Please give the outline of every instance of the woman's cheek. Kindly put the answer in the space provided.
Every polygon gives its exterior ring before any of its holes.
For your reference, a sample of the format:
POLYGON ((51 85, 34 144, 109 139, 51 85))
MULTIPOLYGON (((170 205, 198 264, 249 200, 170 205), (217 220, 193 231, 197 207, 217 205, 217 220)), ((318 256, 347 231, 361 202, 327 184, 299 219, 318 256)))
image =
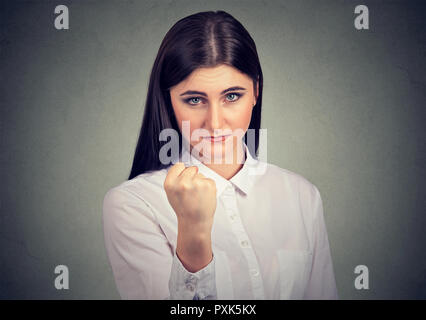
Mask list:
POLYGON ((241 129, 246 130, 249 126, 251 120, 252 110, 251 106, 249 105, 243 105, 239 113, 234 114, 234 122, 237 126, 233 129, 241 129))

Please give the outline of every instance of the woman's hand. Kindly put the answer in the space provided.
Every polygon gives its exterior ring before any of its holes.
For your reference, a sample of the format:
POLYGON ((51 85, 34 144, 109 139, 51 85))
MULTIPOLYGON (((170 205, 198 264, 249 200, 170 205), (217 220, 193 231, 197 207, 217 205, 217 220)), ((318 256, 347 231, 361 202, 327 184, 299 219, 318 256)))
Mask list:
POLYGON ((168 200, 177 216, 178 224, 177 254, 182 263, 188 271, 195 272, 207 265, 212 260, 211 237, 211 233, 216 205, 216 186, 214 180, 207 178, 198 171, 198 167, 194 166, 186 168, 183 163, 177 163, 170 168, 164 183, 164 188, 166 192, 168 200))
POLYGON ((187 231, 199 235, 205 235, 210 233, 213 222, 213 218, 216 207, 216 188, 214 180, 204 177, 198 170, 198 166, 185 167, 183 163, 179 162, 174 165, 170 168, 164 183, 164 187, 169 201, 177 216, 178 222, 181 226, 187 227, 187 231))

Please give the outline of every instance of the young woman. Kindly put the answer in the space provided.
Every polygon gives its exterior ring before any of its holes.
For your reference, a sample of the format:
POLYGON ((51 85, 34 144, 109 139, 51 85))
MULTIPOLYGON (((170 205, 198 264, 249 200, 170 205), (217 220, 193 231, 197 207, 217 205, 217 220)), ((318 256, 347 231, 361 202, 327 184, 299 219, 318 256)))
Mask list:
POLYGON ((124 299, 337 299, 337 292, 320 194, 316 187, 302 176, 258 159, 262 100, 263 76, 255 44, 248 32, 234 17, 223 11, 196 13, 180 20, 169 30, 162 42, 152 69, 142 125, 129 179, 108 191, 104 198, 103 209, 104 234, 107 251, 119 293, 124 299))

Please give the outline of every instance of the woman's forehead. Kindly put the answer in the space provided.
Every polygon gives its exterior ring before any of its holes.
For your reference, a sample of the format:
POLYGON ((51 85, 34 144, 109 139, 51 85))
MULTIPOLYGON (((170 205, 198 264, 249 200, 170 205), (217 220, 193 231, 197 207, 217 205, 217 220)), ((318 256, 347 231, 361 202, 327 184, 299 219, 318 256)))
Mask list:
POLYGON ((185 79, 174 87, 181 92, 187 90, 202 91, 208 93, 209 90, 212 93, 219 92, 230 87, 239 86, 249 89, 250 85, 252 82, 251 78, 237 69, 233 67, 225 65, 221 65, 214 67, 205 67, 196 69, 185 79))

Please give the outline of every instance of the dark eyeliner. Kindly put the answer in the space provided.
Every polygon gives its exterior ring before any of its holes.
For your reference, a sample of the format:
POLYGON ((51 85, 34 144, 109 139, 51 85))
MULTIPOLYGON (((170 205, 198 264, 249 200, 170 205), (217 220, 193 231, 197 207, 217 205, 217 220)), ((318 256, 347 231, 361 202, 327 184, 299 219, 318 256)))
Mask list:
POLYGON ((231 95, 236 95, 238 98, 236 100, 230 101, 228 102, 232 102, 230 103, 238 101, 244 94, 245 93, 232 92, 230 92, 226 94, 226 96, 231 95))
MULTIPOLYGON (((192 97, 188 97, 190 98, 183 99, 183 102, 191 106, 197 106, 201 103, 196 104, 194 104, 190 103, 191 100, 197 98, 201 100, 202 103, 203 98, 202 97, 194 96, 192 97)), ((231 101, 226 100, 231 103, 238 101, 245 93, 233 92, 228 92, 225 96, 225 100, 227 95, 236 95, 238 99, 231 101)))
POLYGON ((200 97, 199 97, 193 96, 195 97, 190 97, 186 99, 183 100, 184 102, 191 106, 196 106, 200 104, 194 104, 190 103, 191 100, 197 98, 201 100, 202 102, 202 98, 200 97))

